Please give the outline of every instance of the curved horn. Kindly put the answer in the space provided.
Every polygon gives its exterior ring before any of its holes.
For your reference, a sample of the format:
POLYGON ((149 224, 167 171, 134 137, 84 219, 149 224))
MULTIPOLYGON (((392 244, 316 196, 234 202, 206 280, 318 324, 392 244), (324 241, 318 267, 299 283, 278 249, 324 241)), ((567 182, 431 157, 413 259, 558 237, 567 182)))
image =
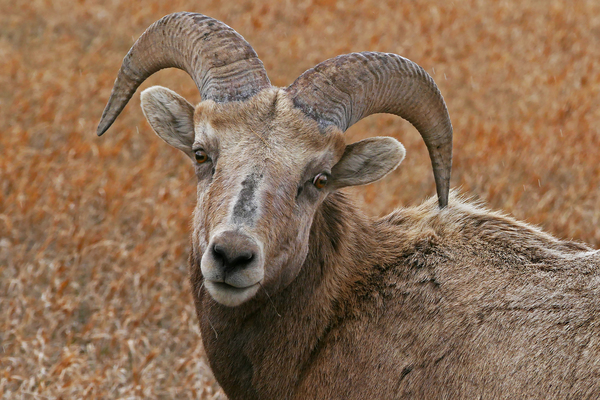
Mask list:
POLYGON ((181 12, 168 15, 153 23, 134 44, 124 59, 97 130, 99 137, 109 128, 133 95, 142 82, 154 73, 164 68, 175 67, 185 71, 191 76, 199 90, 203 100, 211 99, 217 102, 244 101, 270 85, 265 69, 254 50, 245 39, 231 28, 221 22, 201 14, 181 12))
POLYGON ((375 113, 389 113, 397 115, 409 121, 420 133, 428 149, 433 168, 440 209, 448 204, 449 185, 452 159, 452 127, 444 100, 434 81, 425 70, 415 63, 396 54, 365 52, 343 55, 327 60, 308 70, 286 89, 293 99, 295 106, 323 126, 336 125, 340 130, 344 131, 361 119, 375 113))

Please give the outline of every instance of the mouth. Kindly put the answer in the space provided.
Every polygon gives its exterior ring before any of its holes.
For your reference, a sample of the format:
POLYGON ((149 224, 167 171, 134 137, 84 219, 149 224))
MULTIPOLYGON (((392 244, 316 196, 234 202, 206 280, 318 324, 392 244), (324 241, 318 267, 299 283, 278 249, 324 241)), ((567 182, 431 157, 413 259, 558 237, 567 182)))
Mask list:
POLYGON ((217 282, 209 280, 205 280, 205 287, 214 300, 223 305, 230 307, 234 307, 242 304, 254 296, 260 288, 260 282, 244 287, 237 287, 224 282, 217 282))

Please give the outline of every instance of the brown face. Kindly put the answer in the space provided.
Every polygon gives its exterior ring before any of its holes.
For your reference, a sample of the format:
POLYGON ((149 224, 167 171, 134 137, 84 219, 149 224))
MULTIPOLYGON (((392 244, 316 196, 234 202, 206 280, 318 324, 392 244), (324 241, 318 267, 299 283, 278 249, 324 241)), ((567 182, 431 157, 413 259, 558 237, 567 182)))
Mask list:
POLYGON ((225 305, 236 306, 251 298, 262 287, 269 293, 277 292, 296 276, 307 253, 308 235, 315 211, 330 190, 327 182, 333 167, 344 153, 345 145, 341 132, 320 133, 312 120, 305 121, 300 112, 291 108, 287 98, 278 98, 278 91, 263 92, 252 101, 241 104, 204 102, 197 107, 195 113, 195 138, 192 148, 196 162, 195 168, 198 179, 198 201, 194 216, 193 250, 199 256, 205 287, 215 300, 225 305))
POLYGON ((185 152, 193 161, 198 181, 198 200, 194 215, 192 239, 194 258, 200 262, 192 267, 201 269, 205 287, 214 300, 226 306, 237 306, 252 298, 261 287, 270 294, 279 292, 296 277, 308 253, 308 237, 315 212, 328 194, 340 187, 368 183, 382 177, 399 164, 404 155, 404 149, 396 140, 389 138, 372 138, 347 146, 340 131, 333 126, 321 131, 317 123, 295 108, 284 90, 276 88, 267 89, 245 102, 218 103, 206 100, 194 108, 173 92, 163 88, 150 88, 142 94, 142 106, 151 125, 164 140, 185 152))

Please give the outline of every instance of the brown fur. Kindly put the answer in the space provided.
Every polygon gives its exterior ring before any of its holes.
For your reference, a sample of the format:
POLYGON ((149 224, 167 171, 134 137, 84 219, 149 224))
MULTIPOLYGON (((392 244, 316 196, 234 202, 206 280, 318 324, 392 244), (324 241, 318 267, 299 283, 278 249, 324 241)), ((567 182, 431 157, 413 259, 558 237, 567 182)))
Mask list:
MULTIPOLYGON (((448 207, 440 211, 434 199, 419 207, 402 209, 376 221, 363 215, 336 188, 336 171, 353 171, 362 176, 381 176, 399 163, 404 150, 380 139, 352 148, 359 152, 357 159, 369 159, 368 168, 349 162, 341 131, 320 132, 315 122, 305 117, 278 88, 266 90, 244 103, 217 104, 210 101, 199 104, 194 111, 177 95, 159 88, 149 91, 141 103, 159 135, 190 155, 199 144, 211 155, 211 164, 195 165, 199 181, 192 239, 191 282, 205 349, 216 378, 231 399, 253 399, 530 398, 600 398, 600 253, 581 244, 557 240, 533 227, 472 204, 453 195, 448 207), (257 256, 261 261, 237 272, 241 281, 249 283, 232 296, 204 280, 203 271, 216 234, 244 235, 261 249, 257 256), (257 173, 255 215, 247 222, 237 223, 230 217, 244 178, 257 173), (319 191, 312 183, 312 177, 323 170, 331 170, 332 184, 319 191), (259 284, 244 275, 249 272, 264 274, 259 284), (370 157, 381 152, 398 157, 391 164, 386 157, 370 157), (194 125, 194 137, 179 128, 194 125)), ((208 272, 216 277, 220 267, 215 263, 208 272)), ((353 175, 346 173, 344 180, 353 182, 353 175)))
POLYGON ((205 347, 215 376, 231 399, 491 398, 600 398, 600 328, 597 321, 600 308, 600 253, 578 243, 560 241, 528 225, 453 197, 448 208, 440 211, 433 199, 419 207, 399 210, 377 221, 365 217, 340 193, 332 193, 316 212, 310 235, 308 255, 297 278, 280 293, 259 297, 233 309, 214 302, 203 288, 197 254, 191 254, 191 279, 205 347))

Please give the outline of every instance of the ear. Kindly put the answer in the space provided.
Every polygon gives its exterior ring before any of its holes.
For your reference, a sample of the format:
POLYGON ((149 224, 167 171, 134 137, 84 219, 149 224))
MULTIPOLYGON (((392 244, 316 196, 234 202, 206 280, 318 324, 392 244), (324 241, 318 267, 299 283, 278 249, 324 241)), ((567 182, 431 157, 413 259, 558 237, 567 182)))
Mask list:
POLYGON ((145 90, 141 94, 141 106, 147 120, 155 132, 160 137, 168 144, 184 152, 188 157, 193 158, 192 146, 195 138, 193 121, 194 107, 185 99, 173 91, 163 87, 158 86, 154 86, 145 90))
POLYGON ((377 181, 393 170, 401 163, 405 156, 405 150, 402 144, 395 139, 388 137, 377 137, 366 139, 346 146, 345 151, 339 162, 332 169, 333 186, 337 188, 349 186, 362 185, 377 181))

